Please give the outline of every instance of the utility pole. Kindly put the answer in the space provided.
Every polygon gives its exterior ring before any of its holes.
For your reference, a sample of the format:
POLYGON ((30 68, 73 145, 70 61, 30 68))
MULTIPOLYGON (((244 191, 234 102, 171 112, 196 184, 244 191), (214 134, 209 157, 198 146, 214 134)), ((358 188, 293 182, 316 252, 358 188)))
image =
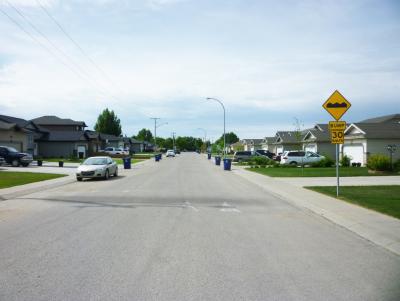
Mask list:
POLYGON ((160 118, 152 117, 154 118, 149 118, 154 120, 154 152, 156 152, 157 146, 157 140, 156 142, 157 135, 157 131, 156 133, 157 127, 157 120, 162 119, 160 118))

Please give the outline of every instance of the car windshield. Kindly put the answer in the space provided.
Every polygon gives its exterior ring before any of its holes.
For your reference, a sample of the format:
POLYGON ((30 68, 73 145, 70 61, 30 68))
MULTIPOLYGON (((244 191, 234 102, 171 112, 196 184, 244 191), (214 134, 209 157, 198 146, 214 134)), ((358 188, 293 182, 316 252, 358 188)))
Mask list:
POLYGON ((107 163, 107 159, 105 158, 89 158, 83 162, 83 165, 106 165, 107 163))
POLYGON ((16 148, 10 147, 6 147, 6 149, 10 152, 18 152, 18 150, 14 149, 16 148))

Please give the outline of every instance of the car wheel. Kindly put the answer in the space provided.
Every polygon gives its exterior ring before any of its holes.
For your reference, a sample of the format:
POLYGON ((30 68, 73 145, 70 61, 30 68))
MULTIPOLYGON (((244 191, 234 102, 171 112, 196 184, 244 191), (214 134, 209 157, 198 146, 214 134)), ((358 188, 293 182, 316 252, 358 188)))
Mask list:
POLYGON ((76 181, 82 181, 82 178, 80 177, 75 178, 78 180, 76 181))
POLYGON ((29 163, 22 163, 21 165, 24 167, 28 167, 29 165, 29 163))
POLYGON ((118 168, 116 168, 114 173, 114 177, 117 177, 118 175, 118 168))
POLYGON ((11 165, 14 167, 18 167, 20 164, 19 160, 15 159, 11 162, 11 165))
POLYGON ((289 163, 291 164, 289 165, 296 166, 297 166, 297 162, 293 161, 289 163))
POLYGON ((104 179, 107 180, 109 179, 109 173, 108 168, 105 172, 105 174, 104 179))

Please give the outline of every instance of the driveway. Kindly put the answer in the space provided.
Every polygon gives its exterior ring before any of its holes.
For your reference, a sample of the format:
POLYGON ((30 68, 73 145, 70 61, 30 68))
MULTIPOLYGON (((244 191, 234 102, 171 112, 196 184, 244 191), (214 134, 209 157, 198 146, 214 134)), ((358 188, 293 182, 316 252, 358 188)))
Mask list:
POLYGON ((109 181, 83 181, 5 201, 0 203, 0 300, 353 300, 400 300, 400 257, 311 212, 292 205, 232 172, 226 172, 198 154, 186 153, 174 158, 165 158, 158 163, 152 161, 109 181))

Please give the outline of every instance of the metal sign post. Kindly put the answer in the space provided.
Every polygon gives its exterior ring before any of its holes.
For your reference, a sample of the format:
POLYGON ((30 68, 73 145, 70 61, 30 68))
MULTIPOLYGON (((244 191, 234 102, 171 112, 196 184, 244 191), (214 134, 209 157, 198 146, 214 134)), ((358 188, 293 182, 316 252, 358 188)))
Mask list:
POLYGON ((336 145, 335 151, 336 163, 336 195, 338 198, 339 194, 340 179, 339 176, 339 144, 344 144, 344 132, 346 128, 346 121, 339 121, 339 120, 351 106, 351 103, 344 98, 340 92, 336 90, 325 102, 322 107, 337 121, 329 121, 329 128, 331 135, 331 143, 336 145))

